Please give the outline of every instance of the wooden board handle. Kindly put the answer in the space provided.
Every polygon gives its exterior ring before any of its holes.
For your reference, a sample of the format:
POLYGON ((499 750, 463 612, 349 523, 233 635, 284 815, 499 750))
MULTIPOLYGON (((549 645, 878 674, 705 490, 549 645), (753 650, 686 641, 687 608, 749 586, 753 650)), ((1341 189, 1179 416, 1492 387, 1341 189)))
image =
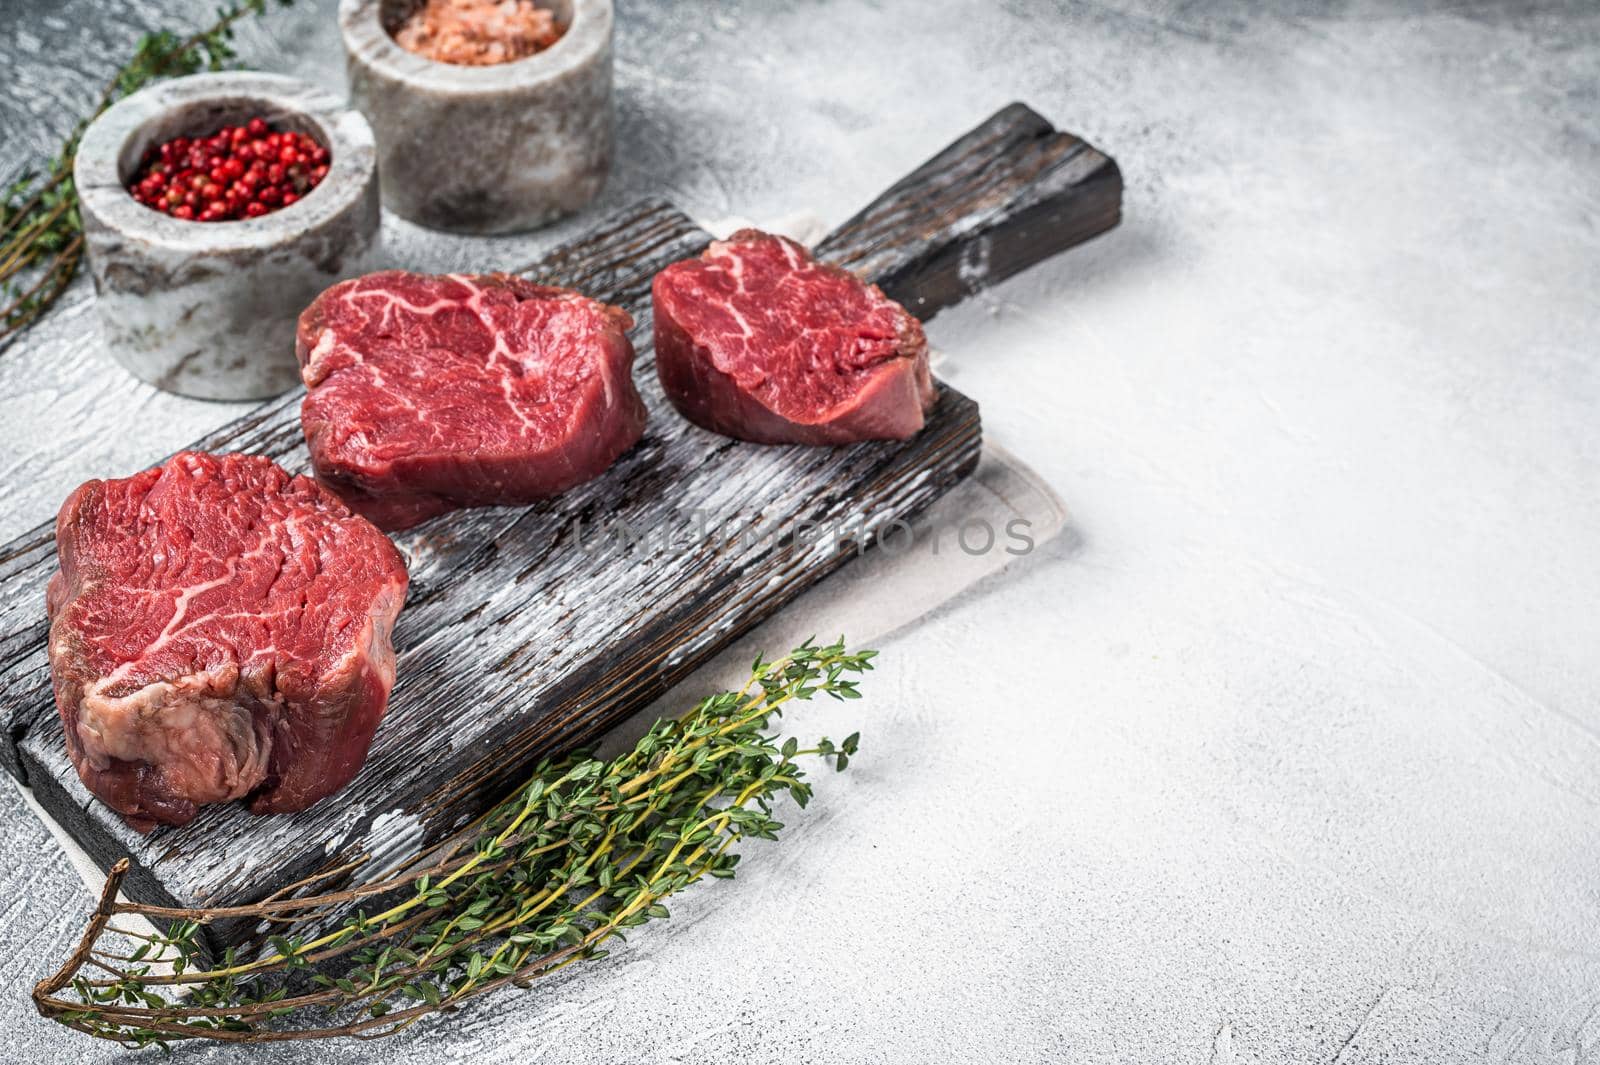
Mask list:
POLYGON ((1116 162, 1077 136, 1059 131, 1025 104, 1010 104, 918 168, 823 240, 816 249, 819 255, 862 274, 926 321, 942 310, 1049 257, 1113 228, 1120 221, 1122 178, 1116 162))

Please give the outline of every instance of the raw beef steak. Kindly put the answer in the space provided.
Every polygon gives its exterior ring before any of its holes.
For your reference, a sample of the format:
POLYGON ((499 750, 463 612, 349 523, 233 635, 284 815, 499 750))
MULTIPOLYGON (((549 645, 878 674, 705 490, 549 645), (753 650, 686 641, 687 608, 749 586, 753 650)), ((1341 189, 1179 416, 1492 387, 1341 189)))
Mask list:
POLYGON ((158 823, 185 825, 203 804, 249 798, 251 811, 263 814, 302 810, 346 785, 362 766, 395 677, 390 631, 404 600, 408 575, 399 553, 381 532, 308 477, 292 477, 267 458, 184 452, 160 467, 124 479, 88 481, 69 496, 57 518, 58 571, 48 584, 49 660, 70 756, 87 788, 143 832, 158 823))
POLYGON ((653 290, 656 364, 665 394, 686 418, 706 429, 745 440, 766 443, 841 444, 870 439, 905 439, 920 431, 935 396, 921 323, 876 287, 837 267, 815 261, 805 248, 789 239, 744 229, 725 241, 714 242, 700 257, 673 264, 655 276, 653 290))
POLYGON ((567 291, 504 275, 436 276, 386 271, 334 285, 301 315, 296 349, 308 393, 302 405, 302 424, 317 475, 358 511, 387 529, 402 529, 455 507, 530 503, 598 476, 640 438, 647 413, 632 381, 631 319, 624 311, 567 291))

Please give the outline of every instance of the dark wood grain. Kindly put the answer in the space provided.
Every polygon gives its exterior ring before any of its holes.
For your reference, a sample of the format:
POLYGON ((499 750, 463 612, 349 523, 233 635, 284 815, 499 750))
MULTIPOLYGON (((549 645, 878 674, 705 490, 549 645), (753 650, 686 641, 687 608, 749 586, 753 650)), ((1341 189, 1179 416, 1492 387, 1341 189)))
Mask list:
MULTIPOLYGON (((588 741, 649 702, 732 640, 853 557, 853 548, 791 536, 800 526, 874 525, 921 510, 974 467, 982 444, 977 404, 943 385, 926 430, 911 441, 819 450, 742 444, 693 428, 669 409, 656 383, 649 342, 648 283, 659 268, 698 251, 710 238, 671 206, 656 201, 622 212, 523 271, 623 306, 636 316, 637 377, 651 414, 644 439, 603 477, 531 509, 486 509, 449 514, 396 537, 412 571, 411 593, 395 634, 399 676, 389 711, 363 771, 344 793, 300 814, 258 820, 236 805, 209 807, 189 826, 139 836, 84 790, 67 758, 44 656, 43 586, 54 566, 52 530, 45 526, 0 549, 0 692, 9 739, 0 757, 99 864, 131 856, 130 895, 151 902, 188 905, 243 903, 360 853, 400 854, 457 828, 517 784, 533 760, 588 741)), ((963 296, 1115 224, 1114 163, 1015 104, 933 159, 824 241, 820 252, 879 281, 924 319, 963 296)), ((268 454, 293 470, 307 466, 295 394, 268 403, 196 443, 199 448, 268 454)), ((248 940, 252 928, 213 926, 212 946, 248 940)))
POLYGON ((1026 105, 1014 102, 931 159, 823 240, 816 253, 875 280, 883 290, 926 320, 941 310, 1070 247, 1111 229, 1120 221, 1123 182, 1117 163, 1079 137, 1060 131, 1026 105))

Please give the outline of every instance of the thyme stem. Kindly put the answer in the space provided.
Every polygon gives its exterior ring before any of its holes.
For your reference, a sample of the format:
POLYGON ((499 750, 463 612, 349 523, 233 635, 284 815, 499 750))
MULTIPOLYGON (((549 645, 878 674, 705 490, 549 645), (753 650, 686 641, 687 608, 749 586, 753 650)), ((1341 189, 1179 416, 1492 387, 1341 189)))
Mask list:
MULTIPOLYGON (((874 652, 850 653, 841 641, 823 648, 808 642, 773 663, 757 660, 744 688, 707 697, 680 718, 658 721, 629 751, 605 762, 579 754, 540 765, 526 785, 454 838, 377 872, 369 885, 317 895, 273 896, 258 905, 192 910, 115 901, 128 862, 117 864, 79 946, 57 973, 34 989, 39 1012, 69 1027, 134 1047, 198 1038, 237 1042, 275 1042, 341 1035, 367 1037, 391 1034, 430 1014, 509 985, 521 986, 582 960, 603 957, 602 945, 639 925, 669 916, 663 900, 704 879, 733 877, 740 839, 775 839, 782 826, 772 815, 772 800, 786 793, 804 807, 812 792, 796 759, 818 757, 843 770, 856 749, 857 736, 807 747, 771 735, 771 724, 787 705, 823 694, 838 699, 859 698, 855 676, 870 670, 874 652), (272 935, 262 956, 247 960, 230 949, 208 966, 200 939, 201 927, 219 919, 270 919, 301 935, 272 935), (154 937, 129 934, 130 948, 101 944, 119 933, 110 919, 126 912, 169 923, 154 937), (349 909, 367 899, 389 903, 375 915, 349 909), (170 974, 151 971, 158 961, 172 965, 170 974)), ((301 883, 308 890, 329 877, 326 871, 301 883)))

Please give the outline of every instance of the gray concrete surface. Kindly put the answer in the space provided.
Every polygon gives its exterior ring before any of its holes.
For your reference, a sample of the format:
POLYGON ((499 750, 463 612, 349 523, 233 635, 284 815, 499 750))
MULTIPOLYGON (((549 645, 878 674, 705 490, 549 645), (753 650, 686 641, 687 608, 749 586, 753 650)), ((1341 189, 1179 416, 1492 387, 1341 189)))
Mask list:
MULTIPOLYGON (((934 323, 945 375, 982 402, 991 434, 1031 461, 1073 507, 1076 533, 887 642, 867 702, 808 715, 817 731, 864 727, 864 750, 848 775, 827 780, 782 845, 752 848, 737 881, 694 893, 605 963, 379 1044, 178 1053, 178 1061, 342 1062, 1582 1062, 1600 1060, 1600 474, 1600 11, 1591 3, 826 3, 619 4, 619 167, 603 204, 659 190, 705 218, 811 209, 834 221, 1000 104, 1019 97, 1116 154, 1129 180, 1123 229, 934 323)), ((133 381, 97 346, 84 290, 0 361, 0 535, 44 520, 77 481, 152 461, 240 409, 168 397, 133 381)), ((0 169, 47 148, 141 28, 211 6, 127 0, 4 5, 0 169)), ((34 1019, 27 990, 69 948, 89 905, 71 870, 10 792, 0 788, 0 1061, 111 1061, 119 1055, 34 1019)), ((339 84, 337 36, 326 4, 299 8, 243 35, 252 62, 339 84)), ((440 238, 386 218, 390 251, 418 267, 517 265, 555 235, 484 242, 440 238)))

